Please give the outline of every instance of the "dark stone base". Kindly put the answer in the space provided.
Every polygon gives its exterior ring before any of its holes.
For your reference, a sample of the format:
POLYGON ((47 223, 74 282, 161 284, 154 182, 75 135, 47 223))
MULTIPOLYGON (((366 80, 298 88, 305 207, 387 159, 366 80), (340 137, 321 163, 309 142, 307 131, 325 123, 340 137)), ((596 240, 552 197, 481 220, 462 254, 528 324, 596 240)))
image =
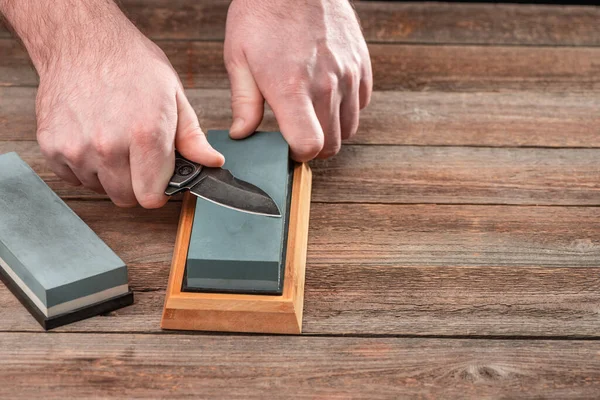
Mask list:
POLYGON ((105 313, 133 304, 134 299, 133 292, 130 291, 119 296, 66 313, 51 317, 46 317, 16 283, 8 276, 4 270, 0 268, 0 279, 19 300, 45 330, 48 330, 105 313))

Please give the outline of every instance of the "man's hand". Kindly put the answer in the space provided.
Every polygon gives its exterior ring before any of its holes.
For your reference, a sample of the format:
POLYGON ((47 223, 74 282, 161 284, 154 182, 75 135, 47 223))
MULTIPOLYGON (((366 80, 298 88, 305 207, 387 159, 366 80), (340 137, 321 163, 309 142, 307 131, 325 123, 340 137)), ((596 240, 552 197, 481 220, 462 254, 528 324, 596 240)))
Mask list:
POLYGON ((231 82, 233 121, 230 133, 233 138, 244 138, 256 130, 262 119, 265 99, 273 110, 282 132, 290 146, 293 158, 299 161, 306 161, 316 157, 334 156, 340 149, 342 139, 348 139, 358 130, 359 111, 369 103, 372 89, 372 74, 369 53, 353 9, 347 0, 233 0, 228 12, 225 46, 225 61, 231 82))
POLYGON ((0 8, 24 42, 40 76, 40 84, 37 97, 38 139, 41 149, 53 171, 60 177, 75 185, 81 184, 98 192, 106 192, 118 206, 133 206, 138 203, 147 208, 161 207, 167 200, 164 191, 173 172, 175 147, 187 158, 207 166, 222 166, 223 156, 210 147, 201 129, 196 115, 188 101, 176 73, 161 50, 137 30, 111 1, 91 0, 83 2, 75 0, 0 0, 0 8))

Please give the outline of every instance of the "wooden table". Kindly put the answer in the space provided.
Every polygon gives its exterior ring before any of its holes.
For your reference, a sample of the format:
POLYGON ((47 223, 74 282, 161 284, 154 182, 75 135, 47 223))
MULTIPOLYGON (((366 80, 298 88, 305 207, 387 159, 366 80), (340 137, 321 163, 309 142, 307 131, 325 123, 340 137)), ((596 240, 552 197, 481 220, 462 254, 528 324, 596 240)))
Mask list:
MULTIPOLYGON (((600 8, 503 5, 394 4, 386 3, 357 3, 373 59, 376 91, 371 105, 363 114, 360 132, 333 160, 313 162, 314 191, 310 226, 303 337, 161 332, 159 325, 180 206, 176 200, 155 211, 118 209, 105 198, 62 183, 46 168, 35 140, 34 101, 37 79, 21 46, 4 31, 0 31, 0 152, 17 151, 128 264, 135 305, 45 334, 4 286, 0 286, 0 398, 60 398, 84 396, 226 398, 396 398, 402 395, 425 398, 542 397, 547 398, 598 397, 600 388, 600 8)), ((226 128, 230 120, 228 81, 222 61, 222 43, 227 3, 219 1, 121 0, 124 9, 166 52, 181 75, 204 128, 226 128)), ((262 129, 277 129, 272 113, 268 112, 262 129)))

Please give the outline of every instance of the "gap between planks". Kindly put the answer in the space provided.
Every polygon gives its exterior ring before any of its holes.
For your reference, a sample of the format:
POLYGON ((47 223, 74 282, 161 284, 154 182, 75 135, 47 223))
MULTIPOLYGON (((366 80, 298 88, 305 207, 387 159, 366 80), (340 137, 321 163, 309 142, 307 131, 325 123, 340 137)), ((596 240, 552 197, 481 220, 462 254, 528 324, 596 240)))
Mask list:
POLYGON ((352 333, 305 333, 297 334, 247 333, 225 332, 170 330, 144 331, 129 331, 125 330, 113 331, 87 331, 83 330, 53 331, 7 330, 0 330, 0 333, 11 334, 15 333, 31 335, 62 334, 93 335, 120 335, 124 334, 131 335, 182 336, 207 337, 237 337, 242 338, 265 337, 294 337, 317 338, 345 338, 368 339, 430 339, 453 340, 492 341, 556 341, 593 342, 600 341, 600 336, 582 335, 550 335, 546 336, 538 335, 462 335, 458 334, 454 335, 437 335, 427 334, 423 335, 413 334, 391 334, 383 333, 379 334, 375 333, 370 334, 352 333))

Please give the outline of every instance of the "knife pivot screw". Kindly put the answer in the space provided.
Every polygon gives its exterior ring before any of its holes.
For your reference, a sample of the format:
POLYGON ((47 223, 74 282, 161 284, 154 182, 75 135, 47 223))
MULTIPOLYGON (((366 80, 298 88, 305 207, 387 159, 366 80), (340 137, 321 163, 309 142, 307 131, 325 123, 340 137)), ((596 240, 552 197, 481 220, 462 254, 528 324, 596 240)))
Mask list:
POLYGON ((177 175, 185 176, 190 175, 194 170, 193 168, 187 165, 186 165, 179 167, 177 173, 179 174, 177 175))

